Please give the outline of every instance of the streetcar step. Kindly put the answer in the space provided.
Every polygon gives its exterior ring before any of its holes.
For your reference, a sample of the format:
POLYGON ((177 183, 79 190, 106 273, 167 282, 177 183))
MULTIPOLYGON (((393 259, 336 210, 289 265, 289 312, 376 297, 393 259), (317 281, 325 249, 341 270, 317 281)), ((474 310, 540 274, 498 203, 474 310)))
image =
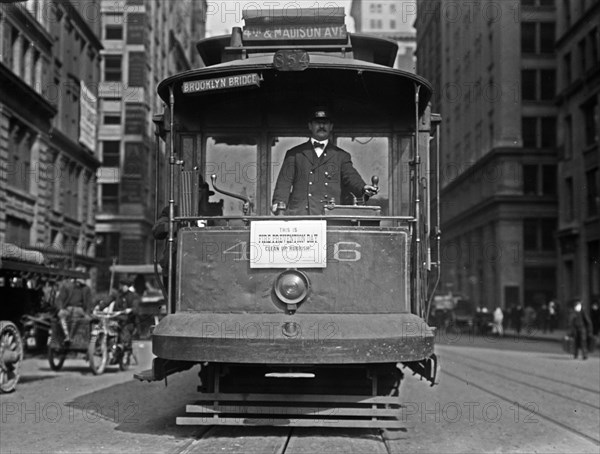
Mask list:
POLYGON ((398 396, 332 395, 248 394, 244 393, 209 393, 200 395, 200 400, 186 406, 186 416, 177 417, 177 425, 237 425, 260 426, 376 428, 404 428, 401 416, 401 404, 398 396))

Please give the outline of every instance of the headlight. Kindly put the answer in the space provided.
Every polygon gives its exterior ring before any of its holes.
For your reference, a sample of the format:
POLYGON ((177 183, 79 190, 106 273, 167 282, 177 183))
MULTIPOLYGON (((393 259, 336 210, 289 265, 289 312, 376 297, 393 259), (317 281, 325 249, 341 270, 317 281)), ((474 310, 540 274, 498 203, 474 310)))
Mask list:
POLYGON ((304 300, 308 294, 310 286, 308 278, 305 274, 297 270, 286 270, 278 276, 274 284, 274 290, 279 300, 288 305, 294 305, 304 300))

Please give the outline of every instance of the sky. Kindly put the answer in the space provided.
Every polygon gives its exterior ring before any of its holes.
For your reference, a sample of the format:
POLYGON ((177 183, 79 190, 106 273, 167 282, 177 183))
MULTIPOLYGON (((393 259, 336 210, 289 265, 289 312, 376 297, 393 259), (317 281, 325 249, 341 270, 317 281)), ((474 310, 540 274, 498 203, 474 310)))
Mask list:
MULTIPOLYGON (((259 7, 266 10, 273 9, 284 9, 298 7, 326 7, 334 5, 343 6, 347 15, 346 20, 346 24, 349 32, 354 32, 354 22, 350 15, 351 0, 333 0, 329 1, 309 0, 276 0, 264 1, 242 0, 208 0, 207 9, 207 36, 214 36, 218 35, 229 34, 233 26, 243 26, 242 13, 245 8, 251 8, 255 10, 259 7)), ((382 2, 389 2, 398 0, 382 0, 382 2)))

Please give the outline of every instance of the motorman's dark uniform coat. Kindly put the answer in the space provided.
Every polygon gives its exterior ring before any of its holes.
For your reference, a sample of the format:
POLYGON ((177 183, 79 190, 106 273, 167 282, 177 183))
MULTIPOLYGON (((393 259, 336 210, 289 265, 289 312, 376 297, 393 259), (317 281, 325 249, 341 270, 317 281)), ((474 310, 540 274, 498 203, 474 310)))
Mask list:
POLYGON ((323 205, 333 200, 338 204, 342 204, 342 195, 347 196, 350 192, 358 198, 362 197, 365 182, 353 166, 350 154, 329 142, 319 158, 315 152, 310 140, 287 151, 282 167, 278 176, 273 196, 273 203, 285 202, 287 206, 286 214, 293 215, 319 215, 323 213, 323 205))

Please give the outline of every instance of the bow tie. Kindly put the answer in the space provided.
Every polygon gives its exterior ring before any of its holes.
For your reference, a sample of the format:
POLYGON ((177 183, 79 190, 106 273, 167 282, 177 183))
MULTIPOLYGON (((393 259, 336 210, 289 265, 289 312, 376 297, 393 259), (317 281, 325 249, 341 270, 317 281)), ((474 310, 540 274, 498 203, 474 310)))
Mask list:
POLYGON ((315 148, 319 148, 323 149, 325 146, 325 144, 320 142, 314 141, 313 143, 313 147, 315 148))

